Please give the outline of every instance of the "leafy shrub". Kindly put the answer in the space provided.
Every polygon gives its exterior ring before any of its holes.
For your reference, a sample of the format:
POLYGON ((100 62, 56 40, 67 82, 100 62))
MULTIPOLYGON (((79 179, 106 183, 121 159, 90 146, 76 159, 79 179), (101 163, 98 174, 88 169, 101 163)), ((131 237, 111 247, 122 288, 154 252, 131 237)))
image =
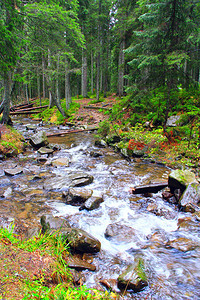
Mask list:
POLYGON ((107 121, 105 120, 99 123, 98 135, 99 134, 104 137, 106 137, 108 134, 110 130, 110 123, 107 121))

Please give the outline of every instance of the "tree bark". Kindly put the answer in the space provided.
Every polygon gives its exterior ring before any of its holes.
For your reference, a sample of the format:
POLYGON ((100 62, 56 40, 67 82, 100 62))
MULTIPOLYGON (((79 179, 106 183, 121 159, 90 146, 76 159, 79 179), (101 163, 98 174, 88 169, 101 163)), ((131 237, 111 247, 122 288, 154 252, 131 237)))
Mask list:
POLYGON ((71 99, 71 96, 70 81, 69 64, 67 59, 66 57, 65 66, 65 93, 66 105, 66 109, 68 110, 70 106, 71 101, 72 103, 71 99))
POLYGON ((124 65, 125 61, 124 54, 125 46, 125 42, 124 38, 123 38, 120 44, 120 48, 118 64, 118 94, 120 97, 123 96, 124 86, 124 65))
POLYGON ((87 96, 87 59, 86 50, 82 49, 82 78, 81 76, 82 82, 82 95, 85 99, 87 96))
POLYGON ((3 115, 1 121, 2 124, 8 124, 9 122, 10 104, 11 96, 10 98, 11 84, 11 72, 8 72, 4 77, 4 99, 2 104, 3 111, 3 115))
POLYGON ((93 71, 94 67, 93 66, 93 62, 94 64, 93 59, 93 54, 91 50, 91 94, 93 94, 94 90, 94 86, 93 71))
POLYGON ((45 83, 45 61, 43 53, 42 55, 42 76, 43 82, 42 80, 43 90, 43 98, 46 98, 45 83))

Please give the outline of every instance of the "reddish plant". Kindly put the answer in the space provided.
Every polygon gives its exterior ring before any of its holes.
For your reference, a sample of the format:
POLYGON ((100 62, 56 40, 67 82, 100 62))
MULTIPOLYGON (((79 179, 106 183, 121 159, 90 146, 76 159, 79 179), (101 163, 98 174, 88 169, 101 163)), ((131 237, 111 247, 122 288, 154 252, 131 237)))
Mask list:
POLYGON ((130 141, 129 139, 128 149, 130 150, 134 150, 134 149, 138 150, 142 150, 145 146, 146 145, 142 142, 134 141, 136 140, 132 139, 130 141))

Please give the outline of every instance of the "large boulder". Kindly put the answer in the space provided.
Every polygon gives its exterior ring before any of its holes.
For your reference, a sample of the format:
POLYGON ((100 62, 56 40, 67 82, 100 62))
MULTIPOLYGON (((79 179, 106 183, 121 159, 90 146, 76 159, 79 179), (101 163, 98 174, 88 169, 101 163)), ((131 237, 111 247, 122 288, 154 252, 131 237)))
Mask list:
POLYGON ((200 205, 199 207, 200 201, 200 184, 196 183, 190 183, 187 187, 182 196, 180 199, 179 203, 184 211, 193 213, 200 210, 200 205))
POLYGON ((176 169, 178 170, 174 170, 169 174, 168 181, 168 185, 170 189, 170 190, 173 194, 176 189, 180 189, 181 191, 181 193, 183 193, 187 186, 191 183, 197 183, 195 176, 195 174, 187 170, 182 170, 176 169))
POLYGON ((69 176, 70 181, 71 179, 71 183, 70 185, 71 187, 75 187, 84 186, 89 184, 93 182, 93 176, 86 173, 80 172, 74 172, 76 173, 71 173, 69 176))
POLYGON ((30 143, 33 147, 38 149, 44 146, 48 145, 48 142, 46 134, 44 131, 41 131, 33 135, 30 139, 30 143))
POLYGON ((124 289, 133 290, 134 292, 138 292, 148 285, 147 278, 146 274, 144 270, 144 262, 142 258, 141 257, 137 257, 139 258, 136 258, 133 265, 129 265, 125 271, 118 277, 118 286, 120 289, 124 289))

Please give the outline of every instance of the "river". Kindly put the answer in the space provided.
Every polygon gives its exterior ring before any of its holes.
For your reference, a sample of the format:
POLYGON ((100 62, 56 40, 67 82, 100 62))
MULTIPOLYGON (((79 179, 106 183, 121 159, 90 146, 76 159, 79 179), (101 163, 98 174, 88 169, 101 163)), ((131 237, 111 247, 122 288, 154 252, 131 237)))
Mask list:
MULTIPOLYGON (((200 253, 199 218, 190 213, 180 212, 176 206, 163 200, 161 192, 151 195, 132 195, 131 188, 143 184, 166 181, 171 170, 163 165, 140 160, 127 161, 110 147, 100 149, 94 146, 95 138, 94 134, 87 132, 49 138, 49 142, 60 146, 60 150, 54 152, 52 159, 67 157, 70 162, 68 167, 55 167, 38 161, 40 154, 30 147, 16 158, 9 158, 4 161, 0 161, 0 199, 1 203, 0 210, 1 214, 0 221, 1 225, 9 224, 14 219, 23 233, 24 227, 31 228, 37 226, 42 215, 51 213, 56 216, 66 218, 72 227, 77 227, 85 230, 101 241, 101 252, 93 256, 93 263, 97 268, 95 272, 89 271, 83 271, 85 283, 88 287, 102 288, 98 280, 115 281, 125 268, 134 261, 134 256, 139 254, 143 257, 148 278, 148 287, 138 293, 127 293, 120 298, 127 299, 200 299, 200 253), (72 171, 82 171, 94 176, 94 182, 84 188, 92 190, 97 195, 103 195, 104 202, 96 209, 91 211, 83 210, 79 211, 79 207, 66 204, 62 194, 62 188, 56 187, 58 183, 72 171), (10 177, 4 174, 4 169, 15 165, 23 167, 23 174, 10 177), (111 226, 114 233, 112 237, 105 237, 107 226, 111 226), (100 151, 103 156, 97 157, 91 156, 91 151, 100 151), (46 187, 55 185, 52 190, 46 187)), ((26 130, 26 125, 34 122, 26 118, 20 121, 16 118, 13 126, 21 131, 27 139, 32 134, 32 130, 26 130)), ((36 126, 36 130, 44 130, 48 132, 58 132, 57 126, 36 126)), ((59 130, 66 128, 61 126, 59 130)))

